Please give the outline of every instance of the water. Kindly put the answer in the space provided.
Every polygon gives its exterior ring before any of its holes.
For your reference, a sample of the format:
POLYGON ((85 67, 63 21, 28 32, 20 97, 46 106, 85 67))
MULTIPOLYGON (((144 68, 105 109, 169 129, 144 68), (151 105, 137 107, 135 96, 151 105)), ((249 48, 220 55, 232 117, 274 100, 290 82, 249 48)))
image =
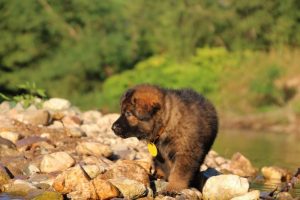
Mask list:
MULTIPOLYGON (((300 166, 300 136, 298 135, 261 132, 237 131, 226 131, 219 134, 213 147, 219 154, 227 158, 231 158, 231 157, 235 152, 239 152, 249 158, 254 167, 261 169, 261 167, 266 166, 276 166, 281 167, 287 169, 294 174, 300 166)), ((258 189, 261 191, 271 191, 277 187, 280 188, 282 187, 284 183, 266 182, 262 179, 255 181, 251 183, 251 188, 258 189)), ((300 196, 300 185, 296 185, 296 188, 290 191, 293 197, 300 196)))

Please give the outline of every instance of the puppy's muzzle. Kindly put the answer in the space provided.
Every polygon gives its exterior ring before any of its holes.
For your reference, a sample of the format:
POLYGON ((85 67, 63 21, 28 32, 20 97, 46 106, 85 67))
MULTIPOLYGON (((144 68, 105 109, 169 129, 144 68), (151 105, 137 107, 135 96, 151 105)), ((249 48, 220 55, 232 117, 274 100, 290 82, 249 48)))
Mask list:
POLYGON ((121 135, 122 133, 122 128, 119 123, 115 122, 114 124, 113 122, 112 129, 117 135, 121 135))

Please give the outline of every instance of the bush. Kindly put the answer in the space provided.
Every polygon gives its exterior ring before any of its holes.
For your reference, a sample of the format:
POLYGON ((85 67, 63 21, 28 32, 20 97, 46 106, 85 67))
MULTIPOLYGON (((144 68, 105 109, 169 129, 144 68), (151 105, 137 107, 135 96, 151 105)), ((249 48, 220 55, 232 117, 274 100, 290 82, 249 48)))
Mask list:
POLYGON ((239 57, 226 51, 224 48, 204 48, 198 50, 196 55, 189 61, 180 64, 175 62, 168 57, 163 55, 151 57, 145 61, 138 63, 134 69, 126 71, 120 74, 112 76, 105 81, 102 88, 101 99, 101 104, 105 109, 117 111, 120 97, 126 89, 137 84, 145 83, 156 84, 164 87, 173 88, 192 88, 201 93, 212 98, 213 98, 215 93, 220 89, 220 76, 222 75, 224 66, 228 65, 232 65, 238 61, 239 57))

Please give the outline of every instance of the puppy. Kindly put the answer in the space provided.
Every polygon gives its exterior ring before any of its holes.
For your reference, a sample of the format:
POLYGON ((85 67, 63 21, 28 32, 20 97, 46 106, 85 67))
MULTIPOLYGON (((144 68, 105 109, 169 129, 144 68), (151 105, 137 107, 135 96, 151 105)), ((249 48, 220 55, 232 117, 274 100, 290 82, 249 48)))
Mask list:
POLYGON ((123 96, 121 100, 121 116, 113 123, 112 128, 115 134, 123 138, 136 137, 140 140, 145 140, 149 143, 153 143, 155 152, 157 149, 157 156, 154 152, 153 162, 158 176, 162 177, 170 182, 164 192, 178 192, 183 189, 195 186, 196 180, 198 176, 200 166, 203 162, 215 139, 218 131, 218 119, 216 111, 213 105, 201 95, 190 89, 177 90, 165 89, 151 85, 138 85, 128 90, 123 96))

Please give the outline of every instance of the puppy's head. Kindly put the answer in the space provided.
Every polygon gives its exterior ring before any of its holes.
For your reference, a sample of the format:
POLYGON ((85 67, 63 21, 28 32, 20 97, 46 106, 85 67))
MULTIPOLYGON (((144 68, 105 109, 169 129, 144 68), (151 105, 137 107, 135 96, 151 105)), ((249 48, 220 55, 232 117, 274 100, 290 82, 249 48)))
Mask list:
POLYGON ((113 123, 112 129, 115 133, 117 135, 123 138, 133 137, 137 137, 139 139, 143 139, 150 140, 154 139, 156 134, 158 114, 162 107, 163 99, 164 94, 162 90, 156 86, 146 85, 140 85, 128 90, 123 96, 121 100, 121 114, 119 118, 113 123))

